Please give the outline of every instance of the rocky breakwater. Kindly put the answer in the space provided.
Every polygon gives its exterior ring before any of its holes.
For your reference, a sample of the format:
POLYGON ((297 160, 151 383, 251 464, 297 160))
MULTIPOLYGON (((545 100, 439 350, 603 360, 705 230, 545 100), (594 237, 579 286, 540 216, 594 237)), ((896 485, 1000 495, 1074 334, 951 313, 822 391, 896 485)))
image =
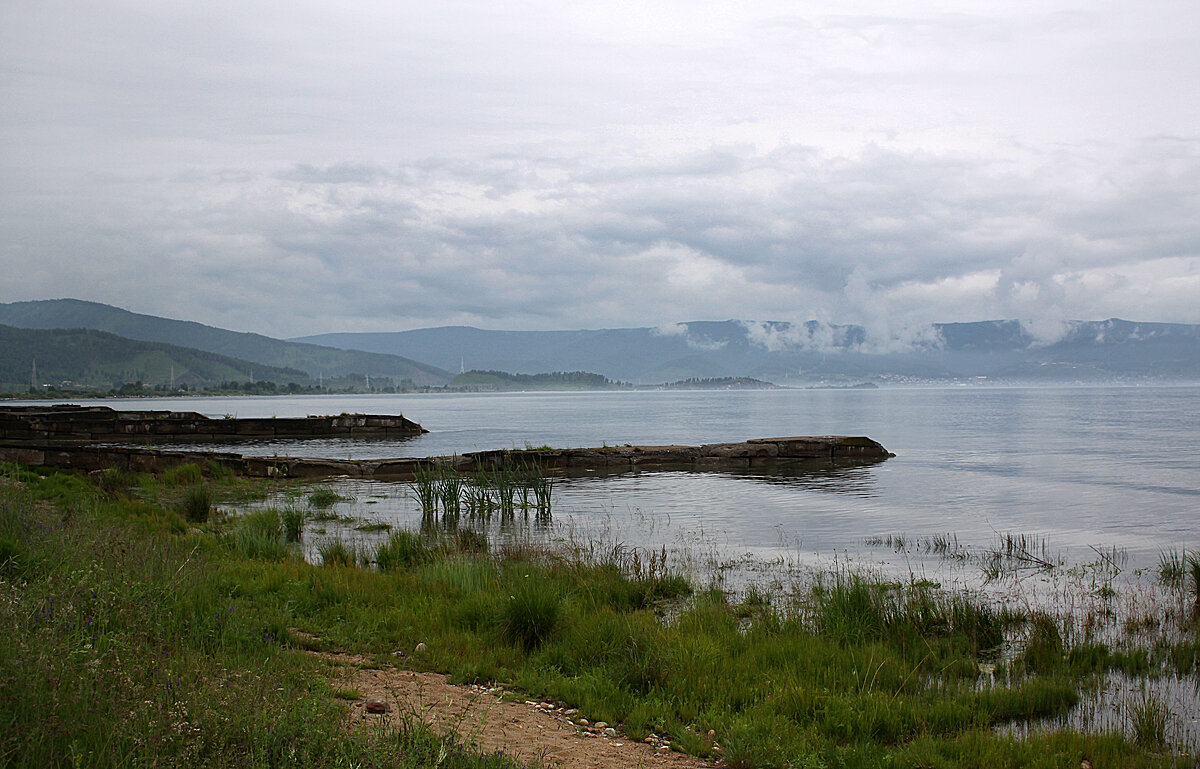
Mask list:
POLYGON ((538 468, 566 474, 598 472, 603 473, 664 470, 717 471, 806 471, 820 466, 874 463, 895 456, 876 441, 862 436, 807 436, 755 439, 743 442, 710 444, 698 446, 608 446, 596 448, 552 449, 509 449, 471 452, 452 456, 413 458, 348 460, 293 457, 240 457, 236 455, 220 455, 220 461, 249 476, 309 478, 340 476, 369 479, 410 480, 423 471, 437 469, 466 474, 482 470, 538 468))
POLYGON ((569 470, 604 470, 671 469, 712 470, 777 467, 791 463, 846 463, 879 461, 895 456, 875 440, 860 436, 799 436, 791 437, 754 439, 742 442, 709 444, 698 446, 620 446, 578 449, 538 449, 485 451, 466 454, 458 461, 467 468, 528 465, 569 470))
MULTIPOLYGON (((185 462, 215 461, 247 474, 255 474, 251 461, 235 453, 164 451, 152 448, 155 443, 185 443, 190 442, 235 443, 240 440, 265 439, 299 440, 330 437, 367 438, 395 438, 416 436, 429 431, 401 415, 347 414, 293 418, 213 418, 194 412, 158 411, 118 411, 105 406, 54 405, 46 406, 0 406, 0 460, 29 464, 91 470, 115 466, 144 471, 155 471, 185 462)), ((307 474, 339 474, 334 466, 307 474)))
POLYGON ((164 450, 152 447, 155 442, 229 442, 257 438, 301 439, 334 436, 361 438, 414 436, 428 431, 402 416, 351 414, 305 418, 214 419, 192 412, 150 411, 116 411, 107 407, 35 406, 31 407, 0 407, 0 460, 25 464, 73 468, 88 471, 111 467, 150 472, 189 462, 215 462, 246 476, 294 478, 346 477, 409 480, 430 468, 464 473, 505 468, 536 468, 565 473, 609 472, 614 473, 643 470, 763 471, 811 468, 816 465, 878 462, 894 455, 871 438, 851 436, 813 436, 754 439, 742 442, 684 446, 606 446, 597 448, 489 450, 442 457, 350 460, 314 457, 245 456, 232 452, 164 450))
POLYGON ((418 435, 427 432, 418 424, 399 415, 342 414, 334 416, 311 416, 296 418, 212 418, 195 412, 159 411, 120 411, 104 406, 53 405, 49 406, 0 406, 0 438, 4 443, 51 444, 109 442, 204 442, 272 438, 300 439, 326 437, 401 437, 418 435))

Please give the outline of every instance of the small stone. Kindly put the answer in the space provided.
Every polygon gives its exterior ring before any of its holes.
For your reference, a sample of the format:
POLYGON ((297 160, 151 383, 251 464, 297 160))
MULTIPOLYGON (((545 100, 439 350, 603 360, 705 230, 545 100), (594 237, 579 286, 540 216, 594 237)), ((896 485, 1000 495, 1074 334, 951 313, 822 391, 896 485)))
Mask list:
POLYGON ((644 743, 648 744, 652 744, 654 743, 654 739, 655 738, 647 736, 643 741, 644 743))
POLYGON ((711 729, 707 733, 710 738, 715 736, 715 730, 711 729))
POLYGON ((609 738, 615 738, 617 735, 617 731, 613 727, 609 727, 604 729, 604 735, 609 738))
POLYGON ((425 642, 419 642, 415 648, 415 653, 420 654, 425 652, 427 648, 425 642))
POLYGON ((589 720, 585 718, 579 718, 577 722, 578 725, 586 727, 590 726, 589 720))
POLYGON ((390 711, 390 706, 385 702, 378 700, 370 700, 366 702, 365 707, 366 712, 376 714, 386 713, 390 711))
POLYGON ((604 729, 609 725, 603 721, 598 721, 594 723, 594 727, 598 729, 604 729))
POLYGON ((570 708, 563 712, 567 716, 575 716, 579 712, 577 708, 570 708))

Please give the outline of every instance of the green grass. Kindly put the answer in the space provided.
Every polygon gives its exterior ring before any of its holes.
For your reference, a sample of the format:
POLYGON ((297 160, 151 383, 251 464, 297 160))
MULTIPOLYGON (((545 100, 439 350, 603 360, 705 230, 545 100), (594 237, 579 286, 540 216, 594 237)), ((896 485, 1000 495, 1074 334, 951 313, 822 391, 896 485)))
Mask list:
MULTIPOLYGON (((288 647, 289 613, 242 590, 229 576, 238 571, 301 565, 292 558, 270 563, 246 560, 238 550, 222 548, 214 535, 194 536, 167 524, 175 513, 148 514, 128 499, 101 503, 110 493, 99 488, 92 494, 73 476, 20 473, 22 486, 13 485, 17 472, 8 468, 0 480, 0 540, 8 556, 0 570, 0 624, 6 629, 0 636, 0 765, 15 767, 226 766, 479 767, 513 767, 505 758, 475 754, 454 738, 442 739, 417 722, 350 734, 343 726, 344 709, 316 659, 288 647)), ((267 533, 271 526, 260 520, 241 529, 267 533)))
POLYGON ((553 588, 547 589, 540 579, 530 580, 528 574, 514 589, 504 606, 502 624, 505 637, 510 641, 521 644, 527 651, 535 649, 550 637, 557 628, 562 611, 562 599, 553 588))
POLYGON ((785 594, 751 590, 740 602, 717 590, 696 590, 662 555, 617 549, 599 556, 532 547, 494 547, 462 528, 437 534, 397 531, 373 553, 378 569, 355 568, 362 554, 335 539, 320 548, 326 568, 305 563, 290 544, 279 510, 265 510, 188 529, 174 512, 118 497, 75 476, 11 471, 26 486, 0 485, 0 622, 14 629, 0 637, 0 755, 10 765, 141 765, 490 766, 486 760, 411 725, 390 733, 347 734, 340 723, 348 694, 325 681, 315 660, 297 650, 301 637, 315 636, 321 647, 392 660, 391 652, 425 643, 427 651, 405 663, 437 669, 458 681, 501 682, 532 697, 568 702, 588 718, 622 726, 628 736, 665 735, 682 751, 721 758, 730 767, 829 767, 1076 766, 1085 755, 1097 766, 1162 767, 1189 764, 1191 757, 1171 754, 1158 700, 1133 709, 1133 737, 1037 731, 1020 740, 997 730, 1062 717, 1079 701, 1080 691, 1105 670, 1195 664, 1196 636, 1144 653, 1075 643, 1054 617, 1005 613, 923 582, 885 583, 843 574, 785 594), (979 673, 984 662, 999 669, 993 683, 979 673))
POLYGON ((186 520, 192 523, 206 523, 213 509, 213 493, 206 485, 200 483, 195 485, 190 485, 183 492, 180 505, 180 513, 186 520))
POLYGON ((303 535, 304 526, 306 522, 307 517, 303 511, 293 507, 287 507, 279 512, 280 519, 283 527, 286 541, 292 543, 300 541, 303 535))
POLYGON ((310 506, 317 509, 326 509, 340 501, 345 499, 329 486, 320 486, 311 491, 307 498, 310 506))
POLYGON ((392 533, 388 541, 379 545, 375 552, 375 561, 378 568, 383 571, 389 571, 401 568, 407 568, 424 562, 432 558, 432 553, 419 534, 410 531, 400 530, 392 533))
POLYGON ((317 549, 323 566, 330 567, 354 567, 358 565, 358 551, 353 545, 349 545, 340 539, 333 539, 320 544, 317 549))

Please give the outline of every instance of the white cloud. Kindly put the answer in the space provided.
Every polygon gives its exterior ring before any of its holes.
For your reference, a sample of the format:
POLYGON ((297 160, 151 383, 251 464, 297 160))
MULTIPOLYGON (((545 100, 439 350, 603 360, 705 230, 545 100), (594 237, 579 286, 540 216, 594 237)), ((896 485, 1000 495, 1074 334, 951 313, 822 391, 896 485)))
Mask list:
MULTIPOLYGON (((1200 90, 1200 5, 1159 0, 1128 8, 1022 3, 950 11, 928 0, 862 0, 819 12, 777 0, 746 5, 655 0, 637 7, 542 3, 421 5, 368 2, 335 11, 323 3, 295 2, 286 13, 257 1, 203 5, 12 0, 0 14, 0 261, 6 273, 0 301, 69 295, 276 335, 466 323, 496 328, 564 328, 670 324, 688 320, 755 318, 863 325, 876 345, 932 344, 931 321, 1024 318, 1048 340, 1064 320, 1109 317, 1200 323, 1195 297, 1200 286, 1200 90)), ((762 344, 832 345, 822 331, 762 332, 762 344)))

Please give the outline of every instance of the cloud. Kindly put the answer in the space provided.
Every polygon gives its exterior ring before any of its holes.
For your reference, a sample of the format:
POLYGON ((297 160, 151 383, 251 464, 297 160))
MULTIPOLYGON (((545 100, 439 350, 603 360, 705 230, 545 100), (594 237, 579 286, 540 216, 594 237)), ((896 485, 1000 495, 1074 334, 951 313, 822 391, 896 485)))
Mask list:
MULTIPOLYGON (((933 321, 1013 317, 1063 319, 1115 315, 1142 317, 1153 306, 1157 320, 1194 320, 1194 292, 1200 279, 1200 224, 1182 211, 1200 188, 1200 142, 1173 142, 1170 154, 1155 146, 1132 167, 1111 168, 1128 182, 1100 193, 1071 175, 1077 157, 1046 164, 1028 176, 948 157, 873 149, 857 157, 823 157, 801 148, 768 152, 725 148, 738 159, 699 172, 685 156, 668 172, 637 178, 595 156, 431 162, 388 167, 365 165, 297 166, 273 172, 111 177, 73 205, 40 210, 29 220, 9 219, 6 259, 32 269, 23 291, 70 293, 129 306, 129 288, 138 287, 137 310, 199 316, 201 320, 287 334, 343 328, 387 329, 458 322, 497 327, 567 328, 665 324, 685 320, 756 317, 864 325, 873 339, 929 344, 924 332, 933 321)), ((823 344, 813 337, 787 343, 823 344)))
POLYGON ((948 14, 924 2, 866 2, 830 15, 775 1, 742 7, 657 1, 638 8, 461 3, 457 9, 369 2, 335 13, 320 3, 299 2, 285 15, 259 1, 186 8, 150 3, 16 2, 5 5, 0 32, 0 255, 7 274, 0 301, 72 295, 154 313, 278 335, 458 324, 533 329, 647 325, 696 338, 672 324, 694 320, 770 317, 793 326, 747 328, 764 345, 830 346, 834 327, 857 323, 880 349, 936 344, 933 321, 1022 318, 1046 340, 1067 320, 1111 317, 1200 323, 1200 137, 1195 133, 1200 72, 1199 10, 1165 2, 1081 12, 1066 4, 948 14))
POLYGON ((664 337, 682 336, 686 336, 688 332, 688 327, 686 323, 666 323, 653 327, 651 330, 652 335, 664 337))

